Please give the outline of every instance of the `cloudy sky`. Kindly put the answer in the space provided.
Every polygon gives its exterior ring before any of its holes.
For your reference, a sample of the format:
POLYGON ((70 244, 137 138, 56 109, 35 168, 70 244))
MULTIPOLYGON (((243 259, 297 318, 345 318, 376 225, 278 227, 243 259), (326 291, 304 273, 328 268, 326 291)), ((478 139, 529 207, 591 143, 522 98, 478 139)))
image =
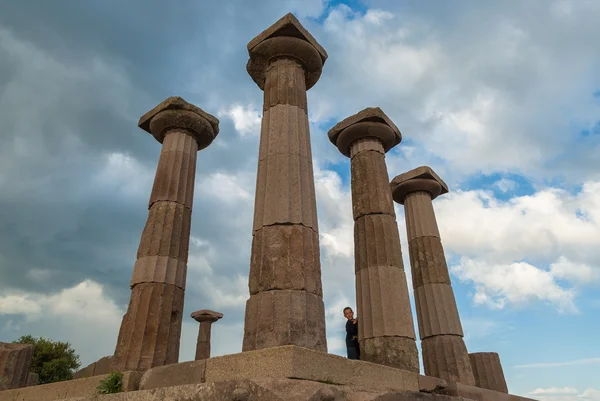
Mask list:
MULTIPOLYGON (((454 1, 345 0, 177 1, 54 1, 3 2, 0 12, 0 341, 11 341, 26 333, 71 342, 85 365, 113 352, 119 326, 129 298, 129 283, 161 145, 135 125, 140 116, 168 96, 178 95, 221 118, 218 140, 199 154, 184 316, 205 307, 223 312, 226 317, 214 325, 214 355, 240 352, 245 308, 262 95, 245 71, 247 42, 290 10, 330 53, 320 81, 308 94, 320 230, 329 351, 344 355, 342 307, 354 304, 353 237, 348 161, 328 141, 326 133, 336 122, 368 106, 380 106, 403 131, 404 141, 387 155, 390 177, 421 165, 429 165, 450 185, 450 193, 434 201, 469 351, 499 351, 511 393, 547 400, 600 400, 600 148, 600 1, 592 0, 454 1)), ((180 360, 193 360, 197 325, 189 317, 184 320, 180 360)), ((409 267, 403 210, 397 208, 405 265, 409 267)))

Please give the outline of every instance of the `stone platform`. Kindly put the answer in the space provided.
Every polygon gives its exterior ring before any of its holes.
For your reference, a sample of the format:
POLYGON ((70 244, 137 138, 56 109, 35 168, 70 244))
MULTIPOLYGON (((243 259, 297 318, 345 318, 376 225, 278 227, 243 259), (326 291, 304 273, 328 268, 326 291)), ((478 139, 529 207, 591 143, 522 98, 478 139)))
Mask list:
POLYGON ((356 361, 334 355, 295 346, 282 346, 201 360, 167 365, 150 369, 144 373, 125 371, 123 379, 123 393, 108 395, 95 395, 95 388, 106 375, 0 392, 0 401, 52 401, 56 400, 75 401, 164 401, 237 400, 241 401, 266 400, 392 401, 415 400, 448 401, 463 399, 483 401, 522 401, 527 399, 510 395, 463 385, 449 384, 442 380, 419 375, 415 373, 363 361, 356 361))

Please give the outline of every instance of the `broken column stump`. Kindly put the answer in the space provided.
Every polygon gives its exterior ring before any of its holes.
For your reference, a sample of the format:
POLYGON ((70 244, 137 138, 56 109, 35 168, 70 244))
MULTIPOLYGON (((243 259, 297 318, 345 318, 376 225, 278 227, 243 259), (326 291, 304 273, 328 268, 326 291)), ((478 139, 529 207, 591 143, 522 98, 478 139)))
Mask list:
POLYGON ((34 351, 34 346, 30 344, 0 343, 0 390, 14 389, 24 387, 28 385, 28 379, 34 351))

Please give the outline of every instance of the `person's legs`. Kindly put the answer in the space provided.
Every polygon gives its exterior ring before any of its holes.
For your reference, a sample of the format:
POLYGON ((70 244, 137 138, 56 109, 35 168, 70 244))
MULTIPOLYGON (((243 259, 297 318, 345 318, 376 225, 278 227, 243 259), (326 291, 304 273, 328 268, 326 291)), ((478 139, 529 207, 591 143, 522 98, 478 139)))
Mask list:
POLYGON ((349 346, 347 346, 347 351, 348 359, 358 360, 359 358, 359 351, 357 346, 351 345, 349 346))

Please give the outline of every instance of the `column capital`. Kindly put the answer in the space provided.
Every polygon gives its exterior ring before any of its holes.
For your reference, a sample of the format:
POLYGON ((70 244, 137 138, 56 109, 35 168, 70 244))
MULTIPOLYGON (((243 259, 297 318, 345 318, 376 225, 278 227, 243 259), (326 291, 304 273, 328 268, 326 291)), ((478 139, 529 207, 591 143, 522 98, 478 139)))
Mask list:
POLYGON ((408 194, 421 191, 428 192, 431 196, 432 201, 438 196, 448 192, 448 188, 445 182, 428 166, 422 166, 397 176, 391 181, 390 185, 394 201, 400 204, 404 204, 404 200, 408 194))
POLYGON ((356 141, 360 139, 372 138, 377 139, 382 143, 385 153, 400 143, 402 139, 401 133, 397 127, 379 107, 369 107, 341 121, 328 131, 328 136, 331 142, 338 147, 339 151, 349 158, 351 154, 351 145, 356 141))
POLYGON ((257 85, 264 90, 267 69, 270 62, 278 58, 289 58, 298 61, 305 70, 306 88, 307 90, 314 86, 320 77, 323 66, 328 56, 325 50, 290 12, 249 42, 247 46, 250 58, 247 64, 247 71, 257 85))
POLYGON ((221 313, 210 310, 199 310, 191 313, 191 317, 199 323, 208 322, 212 323, 215 322, 223 317, 223 314, 221 313))
POLYGON ((190 133, 198 144, 198 150, 204 149, 211 144, 218 134, 219 130, 219 120, 215 117, 196 106, 187 102, 181 97, 174 96, 166 99, 142 116, 138 123, 138 127, 153 135, 158 142, 162 143, 167 132, 171 130, 184 130, 190 133))

